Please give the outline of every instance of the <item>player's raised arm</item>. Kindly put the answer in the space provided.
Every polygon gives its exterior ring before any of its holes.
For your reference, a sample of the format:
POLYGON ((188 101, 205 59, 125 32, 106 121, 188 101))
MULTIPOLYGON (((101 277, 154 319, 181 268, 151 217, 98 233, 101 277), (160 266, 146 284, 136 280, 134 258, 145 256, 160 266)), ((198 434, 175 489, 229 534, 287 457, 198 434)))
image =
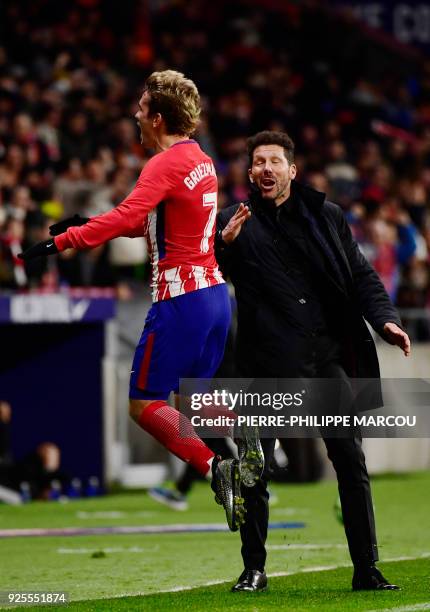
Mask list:
POLYGON ((93 248, 114 238, 121 236, 130 236, 143 235, 147 214, 167 197, 170 187, 167 175, 159 166, 157 156, 149 161, 135 187, 123 202, 112 210, 102 215, 93 218, 86 224, 80 227, 71 227, 65 233, 55 237, 56 246, 60 250, 71 248, 82 249, 93 248))
POLYGON ((66 231, 46 241, 34 245, 19 256, 23 259, 31 259, 35 257, 54 254, 72 247, 79 250, 94 248, 118 236, 133 237, 144 235, 144 231, 147 215, 157 204, 168 196, 170 185, 168 174, 160 165, 158 155, 148 162, 134 188, 124 201, 109 212, 89 219, 85 224, 68 227, 66 231))

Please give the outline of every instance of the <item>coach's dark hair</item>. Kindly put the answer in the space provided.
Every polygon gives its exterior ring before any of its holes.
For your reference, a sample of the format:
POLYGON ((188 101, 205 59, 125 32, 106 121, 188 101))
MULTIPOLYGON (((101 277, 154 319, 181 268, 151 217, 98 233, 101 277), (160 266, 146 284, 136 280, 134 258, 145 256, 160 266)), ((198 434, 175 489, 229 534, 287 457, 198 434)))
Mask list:
POLYGON ((284 150, 286 158, 290 164, 294 162, 294 151, 295 145, 291 138, 285 132, 265 130, 267 131, 262 131, 247 139, 247 149, 249 157, 249 165, 252 166, 254 150, 259 146, 264 145, 272 145, 270 144, 280 145, 284 150))

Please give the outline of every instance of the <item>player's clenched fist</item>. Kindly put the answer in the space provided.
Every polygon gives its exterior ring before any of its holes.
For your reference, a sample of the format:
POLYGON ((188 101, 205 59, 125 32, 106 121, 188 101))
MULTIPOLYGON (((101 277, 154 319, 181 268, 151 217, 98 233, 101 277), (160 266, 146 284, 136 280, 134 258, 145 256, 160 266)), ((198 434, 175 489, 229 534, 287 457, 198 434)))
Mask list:
POLYGON ((251 214, 249 207, 241 203, 238 209, 226 226, 222 231, 222 239, 224 243, 229 244, 235 240, 239 234, 245 221, 250 218, 251 214))

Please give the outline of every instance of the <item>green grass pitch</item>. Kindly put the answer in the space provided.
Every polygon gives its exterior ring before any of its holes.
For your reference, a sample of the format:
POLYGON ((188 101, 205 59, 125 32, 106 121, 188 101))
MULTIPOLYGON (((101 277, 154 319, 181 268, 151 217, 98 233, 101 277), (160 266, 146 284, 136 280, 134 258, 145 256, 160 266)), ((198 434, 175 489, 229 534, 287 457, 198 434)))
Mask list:
MULTIPOLYGON (((112 611, 121 610, 241 611, 290 610, 397 610, 401 611, 430 609, 430 516, 429 507, 430 473, 373 478, 373 487, 381 561, 379 565, 388 578, 402 586, 401 592, 381 593, 352 593, 350 563, 343 530, 335 518, 336 482, 326 482, 313 485, 282 485, 272 486, 280 501, 271 508, 271 521, 304 521, 305 529, 272 530, 269 534, 267 572, 271 574, 286 574, 270 578, 268 592, 255 594, 230 593, 229 589, 242 570, 239 535, 230 533, 200 533, 67 536, 0 539, 0 591, 67 591, 72 603, 67 606, 43 607, 52 610, 112 611)), ((223 522, 223 510, 214 503, 208 485, 200 482, 190 496, 190 509, 186 512, 175 512, 156 503, 143 493, 118 494, 96 499, 72 501, 66 504, 36 502, 20 507, 0 506, 0 529, 150 525, 223 522)), ((42 606, 26 606, 24 610, 41 610, 42 606)))

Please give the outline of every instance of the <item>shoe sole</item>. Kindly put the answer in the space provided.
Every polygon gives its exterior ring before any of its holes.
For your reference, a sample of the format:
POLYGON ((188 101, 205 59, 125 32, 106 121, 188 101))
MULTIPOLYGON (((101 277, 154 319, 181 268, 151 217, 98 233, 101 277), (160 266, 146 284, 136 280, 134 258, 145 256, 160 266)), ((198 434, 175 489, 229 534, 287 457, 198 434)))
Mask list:
POLYGON ((261 588, 255 589, 250 589, 252 588, 246 589, 241 589, 243 588, 238 589, 234 587, 231 588, 231 592, 252 592, 254 593, 265 592, 268 590, 268 586, 266 586, 261 588))
POLYGON ((147 492, 150 497, 159 503, 163 504, 176 511, 186 511, 188 508, 188 502, 173 502, 168 500, 161 495, 156 492, 148 490, 147 492))
MULTIPOLYGON (((246 448, 242 459, 240 459, 240 475, 242 484, 248 488, 255 486, 256 482, 260 479, 264 469, 264 455, 259 437, 257 428, 249 428, 243 425, 242 430, 242 438, 239 443, 239 445, 243 444, 246 448)), ((239 457, 241 454, 239 451, 239 457)))
POLYGON ((395 585, 387 584, 389 585, 382 586, 378 588, 366 587, 362 587, 360 586, 351 588, 353 589, 351 590, 355 592, 360 591, 398 591, 402 590, 400 586, 395 585))
MULTIPOLYGON (((231 510, 223 504, 217 494, 215 496, 216 503, 224 507, 226 514, 227 522, 230 530, 233 532, 237 531, 241 525, 245 522, 245 514, 246 510, 244 506, 244 499, 240 496, 241 479, 238 462, 234 461, 231 465, 230 473, 231 489, 231 499, 228 505, 231 506, 231 510)), ((222 478, 225 478, 224 473, 222 478)))

